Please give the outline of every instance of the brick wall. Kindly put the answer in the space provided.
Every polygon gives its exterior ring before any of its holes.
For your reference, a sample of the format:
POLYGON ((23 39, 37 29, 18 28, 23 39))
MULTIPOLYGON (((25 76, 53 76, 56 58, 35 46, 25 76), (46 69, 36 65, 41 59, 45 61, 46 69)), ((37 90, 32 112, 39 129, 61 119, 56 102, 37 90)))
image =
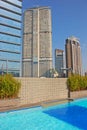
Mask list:
MULTIPOLYGON (((19 95, 19 98, 15 99, 5 100, 0 100, 0 111, 3 110, 8 109, 6 108, 10 109, 12 106, 12 108, 21 106, 26 105, 33 105, 33 104, 45 101, 60 99, 63 99, 68 98, 68 91, 66 83, 67 79, 65 78, 17 78, 21 83, 21 87, 19 95)), ((87 97, 87 90, 83 91, 73 92, 70 92, 70 98, 76 98, 87 97)))
POLYGON ((82 91, 70 92, 70 97, 73 98, 80 98, 87 97, 87 90, 84 90, 82 91))
POLYGON ((66 83, 66 80, 68 79, 64 78, 18 78, 18 79, 21 83, 21 88, 19 96, 20 98, 20 105, 22 105, 36 103, 44 101, 59 99, 63 99, 68 97, 68 91, 66 83))

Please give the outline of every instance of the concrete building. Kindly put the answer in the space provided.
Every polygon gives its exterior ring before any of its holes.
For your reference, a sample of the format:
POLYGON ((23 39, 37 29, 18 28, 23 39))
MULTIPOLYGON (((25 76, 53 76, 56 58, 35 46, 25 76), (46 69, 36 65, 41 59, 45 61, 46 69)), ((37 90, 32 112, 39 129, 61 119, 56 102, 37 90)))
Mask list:
POLYGON ((20 68, 21 62, 20 64, 21 54, 21 42, 22 44, 21 35, 21 31, 22 15, 22 0, 0 0, 0 74, 6 73, 10 73, 14 75, 15 76, 20 76, 20 68))
POLYGON ((67 72, 67 76, 71 75, 71 73, 77 74, 81 74, 82 66, 81 53, 81 49, 80 44, 78 39, 74 37, 69 37, 71 38, 66 39, 65 52, 66 50, 66 64, 67 72))
POLYGON ((58 73, 59 78, 60 77, 63 77, 63 72, 62 68, 64 68, 64 61, 63 54, 63 50, 57 49, 55 49, 55 69, 58 73))
POLYGON ((24 22, 23 41, 23 46, 22 69, 22 75, 25 77, 49 77, 49 71, 51 67, 52 69, 52 35, 51 18, 51 11, 49 7, 38 7, 34 8, 31 8, 25 11, 24 14, 24 22))

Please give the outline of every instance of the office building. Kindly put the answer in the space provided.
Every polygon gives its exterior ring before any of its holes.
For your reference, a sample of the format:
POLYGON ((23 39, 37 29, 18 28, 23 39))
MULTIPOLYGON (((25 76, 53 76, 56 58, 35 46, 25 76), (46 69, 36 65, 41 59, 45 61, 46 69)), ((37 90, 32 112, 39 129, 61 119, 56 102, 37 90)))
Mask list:
POLYGON ((22 75, 26 77, 49 77, 49 70, 52 69, 52 35, 51 18, 51 11, 49 7, 35 7, 37 8, 32 8, 25 11, 24 14, 24 23, 23 42, 23 53, 22 70, 22 75))
POLYGON ((20 76, 20 72, 21 62, 20 64, 21 56, 21 46, 22 42, 21 33, 22 14, 22 0, 0 0, 0 74, 6 73, 10 73, 14 75, 15 76, 20 76))
POLYGON ((60 77, 63 77, 63 70, 62 70, 64 67, 64 63, 63 54, 63 50, 57 49, 55 49, 55 69, 58 73, 59 78, 60 77))
POLYGON ((87 72, 85 72, 85 76, 87 76, 87 72))
POLYGON ((82 67, 81 56, 81 50, 80 43, 78 39, 74 37, 69 37, 71 38, 66 39, 65 52, 66 50, 66 64, 67 72, 67 76, 71 75, 71 73, 76 74, 81 74, 82 67))

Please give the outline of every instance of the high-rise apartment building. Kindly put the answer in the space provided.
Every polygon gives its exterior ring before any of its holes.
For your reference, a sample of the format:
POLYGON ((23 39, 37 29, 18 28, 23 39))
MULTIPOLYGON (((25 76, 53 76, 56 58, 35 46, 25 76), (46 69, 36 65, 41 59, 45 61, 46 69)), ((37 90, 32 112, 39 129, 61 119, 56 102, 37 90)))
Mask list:
POLYGON ((35 7, 37 8, 32 8, 25 11, 24 14, 24 26, 23 39, 24 37, 23 44, 23 54, 22 69, 23 73, 21 74, 26 77, 49 77, 49 71, 52 67, 52 35, 51 18, 51 11, 49 7, 35 7))
POLYGON ((66 50, 66 64, 67 72, 67 76, 71 75, 71 73, 77 74, 81 74, 82 65, 80 64, 82 64, 81 61, 81 49, 80 44, 78 39, 74 37, 69 37, 71 38, 66 39, 65 52, 66 50))
POLYGON ((58 73, 59 78, 60 77, 63 77, 63 72, 62 68, 64 68, 64 63, 63 54, 63 50, 57 49, 55 49, 55 68, 58 73))
POLYGON ((22 42, 21 33, 22 35, 21 31, 22 15, 22 0, 0 0, 0 73, 10 73, 14 75, 15 76, 20 76, 20 67, 21 51, 21 44, 22 42))

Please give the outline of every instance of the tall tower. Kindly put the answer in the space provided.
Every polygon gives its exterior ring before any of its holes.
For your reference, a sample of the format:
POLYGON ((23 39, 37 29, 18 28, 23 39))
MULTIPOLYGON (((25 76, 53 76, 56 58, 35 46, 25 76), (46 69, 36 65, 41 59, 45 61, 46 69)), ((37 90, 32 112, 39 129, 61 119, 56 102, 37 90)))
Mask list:
POLYGON ((22 59, 23 57, 22 66, 22 75, 26 77, 40 77, 44 76, 45 77, 49 77, 49 71, 52 67, 52 36, 51 19, 51 11, 49 7, 35 7, 37 8, 32 8, 25 11, 24 16, 24 25, 23 40, 24 38, 23 45, 23 52, 22 59))
POLYGON ((58 73, 59 77, 62 77, 63 76, 63 72, 62 68, 64 68, 64 63, 63 54, 63 50, 57 49, 55 49, 55 68, 58 73))
POLYGON ((0 74, 5 73, 10 73, 14 75, 15 76, 20 76, 20 67, 21 61, 20 63, 21 55, 21 42, 22 44, 21 35, 21 31, 22 15, 22 0, 0 0, 0 74))
POLYGON ((66 68, 68 68, 67 75, 67 76, 71 75, 71 73, 77 74, 81 74, 82 65, 81 60, 81 49, 80 44, 78 39, 74 37, 69 37, 71 38, 66 39, 65 51, 66 51, 66 68))

